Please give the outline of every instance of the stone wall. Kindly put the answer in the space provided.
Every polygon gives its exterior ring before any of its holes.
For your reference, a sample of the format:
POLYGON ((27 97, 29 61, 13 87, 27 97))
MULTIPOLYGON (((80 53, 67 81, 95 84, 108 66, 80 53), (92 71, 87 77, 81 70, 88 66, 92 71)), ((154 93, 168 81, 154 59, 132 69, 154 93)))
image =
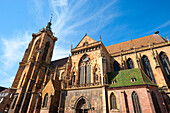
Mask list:
POLYGON ((105 87, 97 87, 95 88, 90 88, 74 90, 65 90, 61 91, 62 95, 61 97, 60 110, 61 113, 63 112, 66 113, 76 113, 77 105, 78 101, 82 99, 80 98, 84 98, 86 101, 86 102, 89 112, 94 113, 106 113, 106 105, 104 105, 106 100, 102 97, 105 97, 105 93, 102 92, 105 92, 105 87))

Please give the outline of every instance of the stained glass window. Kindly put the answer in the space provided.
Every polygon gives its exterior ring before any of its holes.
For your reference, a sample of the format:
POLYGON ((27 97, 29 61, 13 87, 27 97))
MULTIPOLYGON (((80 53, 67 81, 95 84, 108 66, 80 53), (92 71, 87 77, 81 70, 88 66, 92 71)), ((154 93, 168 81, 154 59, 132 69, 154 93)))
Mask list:
POLYGON ((145 74, 149 77, 152 82, 153 80, 155 84, 156 83, 153 73, 150 63, 148 57, 144 55, 142 58, 142 62, 145 74))
POLYGON ((114 70, 115 71, 120 71, 120 64, 116 61, 115 60, 113 64, 114 70))
POLYGON ((79 66, 80 64, 79 68, 79 72, 80 84, 84 84, 91 83, 91 62, 90 58, 86 55, 84 55, 81 60, 79 66))
POLYGON ((165 72, 169 82, 170 82, 170 64, 169 59, 165 53, 163 52, 162 51, 159 55, 160 60, 163 68, 165 72))
POLYGON ((141 110, 141 109, 138 96, 136 92, 134 90, 132 93, 132 99, 134 111, 134 113, 142 113, 141 110))
POLYGON ((133 62, 131 58, 128 58, 127 63, 127 68, 129 69, 133 69, 134 67, 134 66, 133 62))
POLYGON ((117 106, 116 97, 113 92, 110 96, 110 103, 111 109, 117 109, 117 106))

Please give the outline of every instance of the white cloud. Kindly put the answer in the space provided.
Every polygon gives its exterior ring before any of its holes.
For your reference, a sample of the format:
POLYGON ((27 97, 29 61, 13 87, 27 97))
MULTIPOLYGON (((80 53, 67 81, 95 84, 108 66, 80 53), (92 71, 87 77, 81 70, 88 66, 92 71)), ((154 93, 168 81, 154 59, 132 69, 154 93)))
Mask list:
POLYGON ((25 35, 19 35, 15 37, 7 38, 9 39, 5 38, 1 38, 1 41, 3 48, 1 51, 2 51, 2 55, 0 60, 2 68, 4 68, 6 70, 10 70, 16 63, 20 62, 22 58, 24 53, 24 48, 25 50, 28 45, 28 43, 31 39, 31 36, 27 33, 23 34, 25 35))
POLYGON ((53 0, 53 4, 56 6, 63 7, 63 6, 67 6, 68 5, 68 1, 66 0, 53 0))
MULTIPOLYGON (((75 45, 76 45, 78 40, 79 41, 84 37, 77 37, 83 35, 87 32, 88 34, 92 33, 96 34, 96 32, 97 32, 108 25, 111 20, 113 20, 119 16, 120 16, 120 12, 117 10, 115 4, 117 0, 113 0, 110 2, 103 4, 105 5, 99 4, 95 7, 92 5, 86 3, 90 2, 86 0, 79 0, 75 1, 69 0, 49 0, 49 2, 52 8, 54 13, 53 16, 52 29, 53 31, 59 39, 56 43, 55 48, 54 46, 54 51, 52 60, 54 60, 69 56, 71 43, 75 45), (109 10, 107 9, 112 8, 112 10, 107 11, 109 10)), ((21 61, 27 46, 32 37, 29 32, 27 32, 19 35, 17 33, 16 36, 9 38, 5 38, 1 37, 1 42, 0 42, 3 48, 0 52, 2 53, 0 61, 1 65, 0 66, 0 73, 1 71, 0 77, 3 77, 4 75, 8 76, 8 81, 12 83, 15 73, 10 74, 10 70, 17 66, 20 61, 21 61)), ((35 18, 36 19, 40 20, 38 22, 46 20, 50 20, 49 19, 49 17, 45 17, 48 18, 48 19, 42 18, 46 7, 42 7, 49 4, 43 4, 45 3, 41 0, 31 0, 32 4, 29 9, 30 13, 36 14, 35 18)), ((0 84, 5 84, 4 83, 7 79, 4 79, 0 84)), ((8 85, 9 87, 9 82, 8 85)))
MULTIPOLYGON (((71 42, 74 46, 75 45, 84 37, 77 37, 86 33, 91 34, 95 34, 100 30, 108 25, 110 21, 115 19, 116 18, 122 14, 116 9, 118 8, 114 5, 117 1, 118 0, 113 0, 110 2, 103 4, 105 5, 99 4, 97 6, 90 5, 90 3, 88 4, 89 1, 85 0, 79 0, 75 2, 75 1, 70 0, 69 2, 66 0, 50 0, 50 4, 54 12, 53 18, 54 17, 52 24, 52 29, 59 39, 57 44, 56 44, 53 56, 53 60, 57 58, 61 58, 64 56, 68 55, 70 50, 67 48, 70 48, 71 42), (110 11, 109 7, 113 9, 110 11)), ((96 4, 97 5, 97 1, 96 4)))

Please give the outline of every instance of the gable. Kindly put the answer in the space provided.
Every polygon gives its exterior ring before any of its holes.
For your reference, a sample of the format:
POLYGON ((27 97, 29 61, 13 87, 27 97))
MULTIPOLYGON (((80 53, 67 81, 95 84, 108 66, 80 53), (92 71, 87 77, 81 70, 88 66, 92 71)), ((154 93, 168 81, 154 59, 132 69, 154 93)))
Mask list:
POLYGON ((83 38, 76 47, 77 48, 83 46, 86 41, 89 45, 90 44, 97 42, 98 41, 96 41, 90 37, 86 35, 83 37, 83 38))
POLYGON ((49 81, 44 88, 42 92, 42 94, 51 93, 53 96, 55 91, 53 84, 51 80, 49 80, 49 81))

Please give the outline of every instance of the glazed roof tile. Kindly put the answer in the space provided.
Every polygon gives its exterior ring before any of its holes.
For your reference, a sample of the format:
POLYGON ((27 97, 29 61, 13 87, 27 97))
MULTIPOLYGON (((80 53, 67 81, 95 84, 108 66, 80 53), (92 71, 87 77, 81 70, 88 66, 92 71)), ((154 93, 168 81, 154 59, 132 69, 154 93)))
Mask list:
POLYGON ((128 86, 143 85, 151 85, 155 86, 157 85, 153 83, 143 71, 138 68, 134 69, 131 69, 125 70, 114 72, 108 73, 108 81, 110 85, 109 87, 121 87, 128 86), (135 77, 135 81, 133 82, 132 83, 132 79, 134 79, 135 77), (113 84, 112 81, 116 81, 115 80, 117 81, 113 84))

